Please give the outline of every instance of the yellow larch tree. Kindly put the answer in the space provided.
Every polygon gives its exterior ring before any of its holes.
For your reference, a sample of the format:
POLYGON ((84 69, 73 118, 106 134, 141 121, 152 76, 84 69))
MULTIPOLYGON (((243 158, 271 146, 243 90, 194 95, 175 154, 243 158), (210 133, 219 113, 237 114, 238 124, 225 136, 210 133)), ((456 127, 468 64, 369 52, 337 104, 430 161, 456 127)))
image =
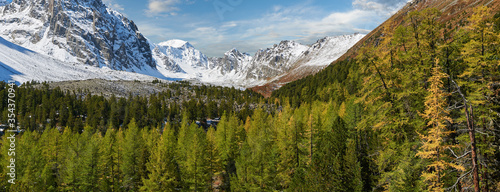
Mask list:
POLYGON ((430 85, 428 89, 429 94, 425 99, 425 110, 422 115, 427 121, 427 128, 424 132, 419 134, 422 141, 422 145, 416 156, 424 159, 428 159, 429 163, 426 170, 422 174, 423 178, 427 185, 429 191, 444 191, 442 179, 445 174, 444 170, 450 167, 454 168, 458 170, 464 171, 464 168, 458 165, 446 161, 447 157, 445 150, 450 146, 445 143, 444 138, 453 132, 447 130, 446 123, 452 121, 446 110, 446 97, 449 95, 443 91, 443 84, 442 79, 448 76, 442 72, 437 61, 434 67, 432 75, 429 79, 430 85))

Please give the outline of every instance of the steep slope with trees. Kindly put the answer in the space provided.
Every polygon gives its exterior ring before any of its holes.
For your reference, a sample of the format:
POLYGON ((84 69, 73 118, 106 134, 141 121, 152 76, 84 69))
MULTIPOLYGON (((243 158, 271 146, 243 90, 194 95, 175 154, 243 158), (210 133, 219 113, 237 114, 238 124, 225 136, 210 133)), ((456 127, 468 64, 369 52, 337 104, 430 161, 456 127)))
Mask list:
POLYGON ((404 186, 417 186, 421 189, 438 190, 464 190, 487 191, 497 189, 499 182, 495 175, 499 172, 490 168, 498 166, 499 151, 494 147, 499 145, 498 120, 499 61, 497 57, 499 48, 498 40, 500 19, 498 1, 462 1, 443 5, 442 1, 416 1, 413 5, 414 11, 408 12, 397 22, 388 21, 379 28, 379 37, 371 43, 367 41, 355 54, 347 55, 350 59, 337 62, 320 73, 289 84, 272 94, 282 99, 288 98, 293 107, 300 106, 304 101, 309 102, 333 100, 336 104, 352 100, 364 107, 363 116, 357 124, 357 129, 370 130, 376 135, 368 153, 372 158, 373 166, 378 174, 376 188, 391 190, 409 190, 404 186), (457 17, 449 17, 448 10, 461 8, 457 17), (442 12, 434 7, 442 8, 447 12, 442 12))

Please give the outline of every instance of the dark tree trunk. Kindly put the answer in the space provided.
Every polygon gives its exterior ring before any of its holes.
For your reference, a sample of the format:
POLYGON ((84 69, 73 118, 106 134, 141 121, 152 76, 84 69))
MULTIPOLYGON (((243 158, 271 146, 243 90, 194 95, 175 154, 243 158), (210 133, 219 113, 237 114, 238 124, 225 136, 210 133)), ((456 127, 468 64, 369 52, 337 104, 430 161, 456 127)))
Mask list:
POLYGON ((475 192, 479 192, 480 190, 479 181, 479 177, 477 159, 475 135, 474 121, 473 118, 473 109, 471 104, 470 109, 470 113, 467 107, 467 105, 465 105, 466 116, 467 120, 467 125, 469 133, 469 135, 471 143, 471 157, 473 168, 473 178, 474 190, 475 192))

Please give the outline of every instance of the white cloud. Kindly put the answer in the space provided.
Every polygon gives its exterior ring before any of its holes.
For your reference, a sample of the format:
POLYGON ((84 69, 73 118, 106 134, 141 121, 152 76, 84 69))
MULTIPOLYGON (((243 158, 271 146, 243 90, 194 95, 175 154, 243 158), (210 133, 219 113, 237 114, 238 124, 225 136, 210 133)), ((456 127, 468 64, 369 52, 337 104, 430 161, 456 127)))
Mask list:
POLYGON ((282 6, 277 5, 273 7, 273 10, 276 12, 281 10, 282 8, 282 6))
POLYGON ((107 6, 111 8, 119 11, 123 11, 124 9, 122 5, 115 2, 115 0, 103 0, 102 2, 106 4, 107 6))
POLYGON ((148 8, 145 13, 149 16, 155 16, 168 14, 166 15, 177 15, 176 11, 180 10, 179 9, 176 5, 180 3, 182 1, 178 0, 149 0, 148 4, 148 8))
POLYGON ((237 26, 247 26, 240 34, 231 36, 228 38, 245 39, 250 39, 253 45, 253 50, 244 50, 252 52, 258 50, 258 48, 264 48, 280 41, 292 39, 304 43, 309 44, 314 42, 318 39, 327 36, 346 34, 358 32, 365 33, 369 31, 386 18, 377 17, 376 12, 356 9, 344 12, 333 12, 317 18, 310 18, 306 15, 316 8, 303 7, 305 8, 283 8, 279 11, 268 14, 259 19, 244 21, 237 21, 237 26))
POLYGON ((392 15, 408 2, 412 0, 353 0, 352 5, 357 9, 359 9, 369 11, 373 11, 379 14, 381 14, 392 15))
POLYGON ((180 10, 181 9, 177 6, 180 4, 194 4, 196 0, 148 0, 147 10, 145 10, 146 15, 150 17, 157 16, 167 16, 171 15, 172 16, 176 16, 180 10))
POLYGON ((306 44, 310 44, 323 37, 346 34, 351 34, 356 32, 367 33, 389 17, 391 12, 395 12, 405 4, 407 0, 390 0, 386 1, 378 0, 353 0, 353 9, 341 12, 330 12, 320 11, 323 9, 305 4, 289 7, 276 6, 271 8, 268 13, 253 19, 229 21, 221 23, 200 22, 195 25, 186 24, 187 32, 184 30, 164 28, 159 28, 152 23, 138 23, 141 30, 146 36, 151 37, 157 41, 163 41, 176 38, 189 41, 204 53, 210 56, 221 56, 228 50, 235 47, 242 51, 253 53, 257 51, 261 48, 266 48, 278 43, 282 40, 294 40, 306 44), (388 8, 387 5, 392 5, 392 8, 388 8))
POLYGON ((226 28, 227 29, 235 27, 236 27, 239 25, 235 22, 226 22, 228 23, 224 23, 221 27, 222 28, 226 28))

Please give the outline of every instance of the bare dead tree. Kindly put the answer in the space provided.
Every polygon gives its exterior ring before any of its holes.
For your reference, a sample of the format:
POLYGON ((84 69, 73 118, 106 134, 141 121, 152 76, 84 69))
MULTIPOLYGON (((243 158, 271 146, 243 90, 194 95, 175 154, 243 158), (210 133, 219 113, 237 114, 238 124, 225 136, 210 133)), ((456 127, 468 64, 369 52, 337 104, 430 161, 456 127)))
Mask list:
MULTIPOLYGON (((470 140, 471 144, 471 152, 472 170, 471 170, 473 177, 474 190, 475 192, 479 192, 480 191, 479 180, 479 174, 477 158, 477 152, 475 135, 474 116, 474 112, 473 107, 470 103, 469 105, 468 102, 457 83, 452 79, 451 78, 451 82, 456 86, 458 94, 460 95, 464 103, 465 109, 465 113, 467 122, 467 126, 470 140)), ((458 179, 461 180, 462 176, 458 179)))

